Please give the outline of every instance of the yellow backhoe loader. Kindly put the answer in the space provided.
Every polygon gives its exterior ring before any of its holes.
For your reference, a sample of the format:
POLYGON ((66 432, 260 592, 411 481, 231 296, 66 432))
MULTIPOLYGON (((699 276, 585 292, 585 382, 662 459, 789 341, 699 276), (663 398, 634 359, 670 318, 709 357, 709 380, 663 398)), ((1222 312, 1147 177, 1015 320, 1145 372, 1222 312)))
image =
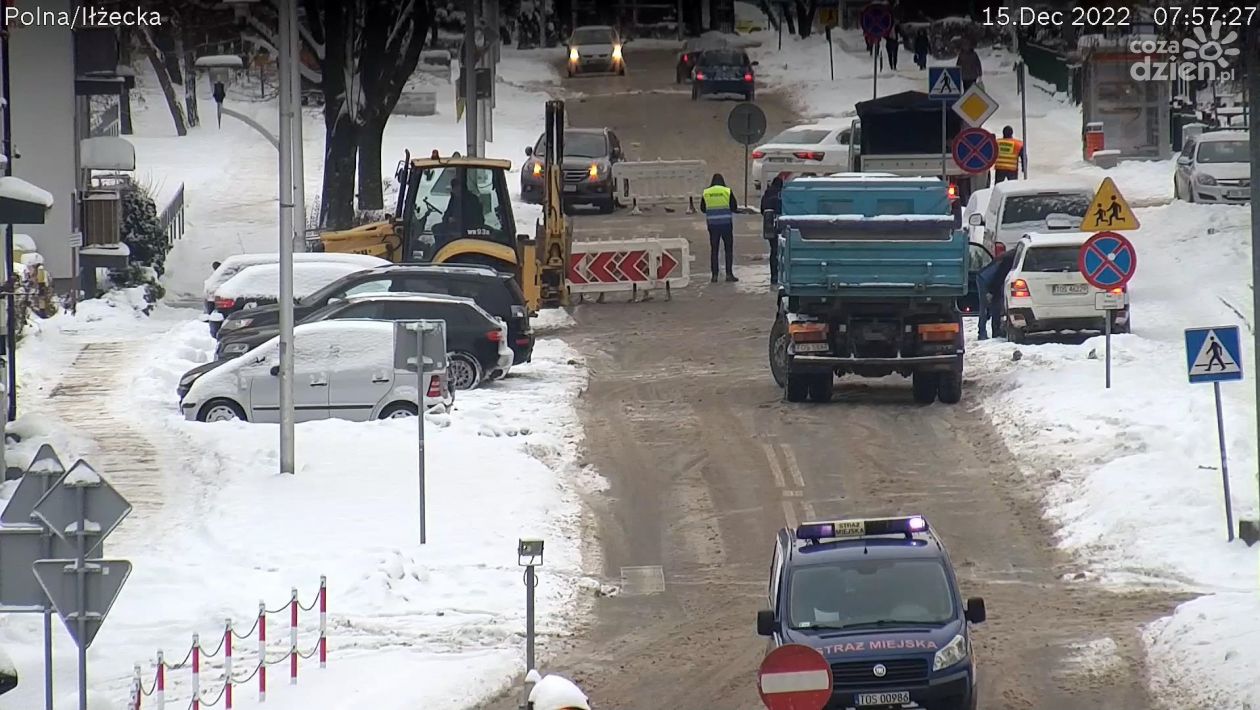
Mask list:
POLYGON ((531 310, 569 305, 565 276, 573 235, 561 205, 564 108, 562 101, 547 102, 547 149, 545 158, 544 219, 535 238, 518 233, 505 177, 512 167, 509 160, 454 156, 411 159, 409 151, 396 172, 399 190, 394 219, 321 234, 313 248, 318 251, 369 254, 397 263, 476 264, 513 274, 519 282, 531 310))

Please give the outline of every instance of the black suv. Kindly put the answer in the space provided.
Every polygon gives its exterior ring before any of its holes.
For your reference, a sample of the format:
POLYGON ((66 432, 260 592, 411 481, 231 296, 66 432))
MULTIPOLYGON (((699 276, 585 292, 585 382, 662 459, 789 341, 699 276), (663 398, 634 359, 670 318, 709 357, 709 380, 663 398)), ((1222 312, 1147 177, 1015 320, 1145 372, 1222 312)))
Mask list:
MULTIPOLYGON (((606 128, 587 129, 569 128, 564 131, 562 175, 562 200, 565 205, 593 204, 605 213, 612 213, 616 206, 616 188, 612 173, 613 165, 626 159, 619 140, 614 132, 606 128)), ((521 169, 521 195, 524 202, 541 203, 543 199, 543 163, 546 154, 545 135, 540 136, 535 145, 524 150, 528 158, 521 169)))
MULTIPOLYGON (((367 269, 344 277, 302 299, 295 305, 294 320, 298 323, 335 300, 368 293, 385 292, 428 293, 472 298, 481 308, 507 323, 509 344, 514 356, 514 364, 531 361, 534 338, 523 293, 511 275, 500 273, 488 267, 457 265, 410 265, 402 264, 367 269)), ((236 312, 224 321, 218 332, 219 342, 216 358, 236 357, 279 334, 279 306, 269 305, 236 312)))

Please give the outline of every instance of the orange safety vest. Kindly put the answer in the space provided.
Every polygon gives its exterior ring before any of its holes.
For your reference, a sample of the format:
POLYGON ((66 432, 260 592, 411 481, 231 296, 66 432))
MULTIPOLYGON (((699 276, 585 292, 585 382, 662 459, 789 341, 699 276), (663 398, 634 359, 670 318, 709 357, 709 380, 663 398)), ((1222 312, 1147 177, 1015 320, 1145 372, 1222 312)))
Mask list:
POLYGON ((994 166, 995 170, 1013 172, 1018 171, 1019 157, 1023 147, 1022 141, 1012 138, 1003 138, 997 140, 998 154, 994 166))

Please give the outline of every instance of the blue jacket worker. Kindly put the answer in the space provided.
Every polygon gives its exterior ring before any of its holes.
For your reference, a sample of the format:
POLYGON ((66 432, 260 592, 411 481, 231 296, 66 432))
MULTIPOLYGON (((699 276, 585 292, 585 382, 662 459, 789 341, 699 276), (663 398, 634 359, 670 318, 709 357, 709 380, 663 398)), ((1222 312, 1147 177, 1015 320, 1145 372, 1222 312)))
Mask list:
MULTIPOLYGON (((773 285, 778 283, 778 235, 774 224, 767 219, 763 219, 763 238, 768 242, 769 252, 770 281, 773 285)), ((769 185, 761 198, 760 209, 763 215, 772 210, 776 215, 782 212, 781 192, 785 183, 781 176, 776 176, 769 185)))
POLYGON ((989 338, 987 327, 991 324, 994 337, 1003 335, 1002 319, 1005 311, 1005 296, 1004 289, 1005 281, 1015 263, 1016 250, 1010 249, 995 259, 977 273, 977 286, 979 307, 978 322, 978 338, 983 341, 989 338))
POLYGON ((706 216, 711 252, 710 257, 712 282, 717 282, 719 277, 718 251, 720 245, 724 245, 725 251, 726 281, 733 282, 738 281, 733 272, 733 219, 738 206, 732 191, 726 186, 723 176, 719 173, 714 173, 710 186, 703 191, 701 199, 701 210, 706 216))

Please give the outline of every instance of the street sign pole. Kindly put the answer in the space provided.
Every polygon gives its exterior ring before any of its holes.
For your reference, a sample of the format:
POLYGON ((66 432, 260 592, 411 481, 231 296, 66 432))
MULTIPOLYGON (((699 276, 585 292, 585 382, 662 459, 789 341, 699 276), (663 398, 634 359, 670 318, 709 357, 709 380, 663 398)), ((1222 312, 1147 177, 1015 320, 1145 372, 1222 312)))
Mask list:
POLYGON ((1020 92, 1021 106, 1021 136, 1024 141, 1024 157, 1022 166, 1024 179, 1028 179, 1028 137, 1026 103, 1027 88, 1026 85, 1026 69, 1025 65, 1022 61, 1017 63, 1017 75, 1020 92))
POLYGON ((417 392, 418 446, 418 491, 420 544, 424 545, 427 541, 426 498, 426 462, 425 439, 425 396, 427 392, 424 363, 425 343, 425 330, 423 322, 415 323, 417 338, 416 346, 417 392))
POLYGON ((1223 420, 1223 412, 1220 382, 1212 382, 1214 388, 1215 408, 1221 468, 1228 541, 1233 542, 1235 538, 1231 495, 1229 478, 1227 453, 1223 420))
POLYGON ((872 41, 873 79, 873 89, 872 100, 878 99, 878 60, 880 49, 879 44, 880 40, 877 38, 872 41))
POLYGON ((1105 356, 1105 389, 1111 389, 1111 358, 1112 312, 1109 310, 1104 312, 1105 356))
MULTIPOLYGON (((1188 377, 1191 384, 1211 382, 1213 387, 1214 400, 1228 541, 1233 542, 1235 538, 1235 526, 1229 477, 1227 451, 1224 428, 1223 406, 1220 385, 1221 381, 1239 381, 1243 378, 1240 330, 1238 326, 1220 326, 1205 328, 1190 328, 1185 330, 1185 343, 1188 377)), ((1256 531, 1250 521, 1239 521, 1238 533, 1249 546, 1256 542, 1256 531)))
POLYGON ((87 637, 87 609, 86 528, 88 517, 86 496, 87 492, 86 486, 76 486, 76 496, 80 513, 80 523, 75 532, 77 539, 77 553, 75 561, 76 585, 76 621, 78 628, 78 638, 82 640, 78 645, 78 678, 79 710, 87 710, 87 637))
POLYGON ((947 118, 945 102, 940 102, 941 114, 941 155, 942 181, 948 186, 947 154, 949 150, 947 142, 947 118))

